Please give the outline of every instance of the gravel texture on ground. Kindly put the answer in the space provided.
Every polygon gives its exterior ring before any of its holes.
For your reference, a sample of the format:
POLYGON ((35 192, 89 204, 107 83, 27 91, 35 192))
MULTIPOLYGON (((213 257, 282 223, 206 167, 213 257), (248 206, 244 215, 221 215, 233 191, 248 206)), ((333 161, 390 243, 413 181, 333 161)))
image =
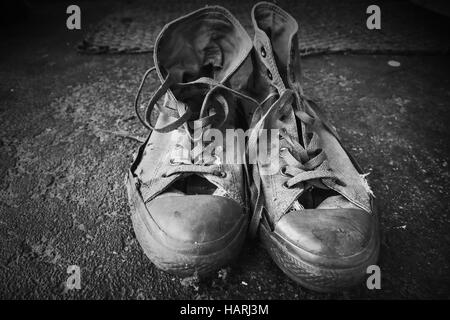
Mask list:
MULTIPOLYGON (((2 30, 4 47, 0 56, 0 298, 104 299, 181 299, 301 299, 448 298, 450 294, 449 171, 450 98, 449 59, 445 56, 410 57, 337 55, 312 57, 303 60, 305 91, 322 105, 347 146, 369 175, 368 179, 376 195, 381 218, 382 234, 380 265, 382 274, 382 290, 369 291, 364 284, 350 290, 334 294, 320 294, 304 289, 287 278, 275 265, 257 242, 247 244, 236 263, 204 279, 191 278, 181 279, 157 270, 144 255, 136 240, 131 223, 123 179, 139 143, 116 134, 122 129, 139 137, 147 135, 133 114, 132 102, 142 74, 153 63, 150 55, 85 56, 77 54, 73 47, 82 37, 82 33, 65 30, 62 8, 54 13, 36 13, 26 24, 2 30), (67 266, 74 264, 81 267, 82 290, 64 290, 67 266), (399 67, 389 66, 390 59, 401 63, 399 67)), ((107 11, 107 4, 87 4, 85 23, 92 23, 107 11)), ((152 81, 147 92, 158 84, 152 81)))

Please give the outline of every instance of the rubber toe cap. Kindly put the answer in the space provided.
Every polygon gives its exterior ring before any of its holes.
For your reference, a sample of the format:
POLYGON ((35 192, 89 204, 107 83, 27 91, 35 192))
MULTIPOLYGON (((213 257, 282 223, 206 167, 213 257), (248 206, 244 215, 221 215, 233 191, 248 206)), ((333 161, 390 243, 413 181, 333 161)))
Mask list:
POLYGON ((166 196, 157 198, 147 203, 147 208, 152 217, 161 230, 169 237, 174 240, 187 243, 198 244, 209 242, 216 241, 227 236, 235 231, 244 220, 243 208, 235 201, 221 196, 205 195, 185 195, 181 196, 166 196))
POLYGON ((340 208, 338 209, 309 209, 298 211, 293 211, 283 216, 278 222, 275 229, 275 233, 290 245, 291 248, 298 249, 299 254, 302 254, 304 259, 315 262, 324 263, 335 263, 344 265, 353 260, 363 260, 368 257, 362 257, 371 254, 367 248, 372 241, 374 236, 376 225, 373 215, 359 209, 340 208))

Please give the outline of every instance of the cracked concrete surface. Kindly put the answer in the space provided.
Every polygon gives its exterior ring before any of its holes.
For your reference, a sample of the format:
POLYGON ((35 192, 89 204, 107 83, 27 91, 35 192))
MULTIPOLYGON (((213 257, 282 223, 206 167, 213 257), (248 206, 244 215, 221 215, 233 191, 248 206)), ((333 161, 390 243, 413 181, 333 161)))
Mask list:
MULTIPOLYGON (((250 299, 448 298, 450 294, 450 220, 448 207, 450 108, 449 60, 447 56, 355 56, 349 55, 321 56, 303 59, 305 91, 320 102, 348 148, 359 161, 376 196, 380 213, 383 237, 381 252, 382 290, 369 291, 364 285, 336 294, 320 294, 304 289, 287 278, 270 259, 258 243, 248 243, 235 264, 205 279, 180 279, 157 270, 143 254, 135 238, 131 224, 123 179, 139 143, 110 132, 125 130, 139 137, 147 135, 133 114, 132 101, 142 74, 153 63, 150 55, 119 55, 89 56, 76 54, 74 47, 83 32, 69 32, 64 26, 64 6, 55 6, 53 11, 35 10, 26 23, 1 30, 4 41, 0 59, 0 298, 34 298, 77 299, 81 298, 156 299, 180 298, 195 299, 243 298, 250 299), (67 278, 66 268, 73 263, 81 267, 82 282, 80 291, 65 291, 63 285, 67 278), (399 61, 402 65, 396 69, 387 64, 389 60, 399 61)), ((84 25, 94 22, 109 9, 104 2, 85 4, 84 25)), ((147 94, 158 85, 153 81, 147 89, 147 94)))

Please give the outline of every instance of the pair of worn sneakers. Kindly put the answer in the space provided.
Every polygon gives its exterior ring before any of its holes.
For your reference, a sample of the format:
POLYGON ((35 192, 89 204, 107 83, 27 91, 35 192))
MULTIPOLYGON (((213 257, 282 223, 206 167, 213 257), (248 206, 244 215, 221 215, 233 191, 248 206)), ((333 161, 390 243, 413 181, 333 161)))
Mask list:
POLYGON ((376 262, 379 250, 378 218, 373 205, 373 195, 359 166, 341 144, 334 128, 324 117, 316 105, 304 95, 301 87, 297 32, 298 24, 292 16, 272 3, 260 2, 253 7, 251 14, 255 34, 253 42, 238 20, 221 6, 208 6, 177 19, 166 25, 157 37, 154 48, 154 66, 144 75, 135 103, 137 115, 151 133, 139 150, 127 177, 127 189, 136 236, 146 255, 159 268, 177 275, 205 274, 219 269, 237 257, 247 235, 258 236, 274 261, 288 276, 305 287, 318 291, 334 291, 357 284, 366 274, 367 267, 376 262), (146 104, 145 115, 140 115, 140 95, 146 79, 154 71, 162 83, 146 104), (264 163, 259 160, 249 163, 249 153, 257 154, 264 130, 272 133, 264 163), (230 143, 212 144, 228 137, 227 132, 238 129, 249 133, 244 147, 230 143), (152 124, 152 110, 159 109, 159 117, 152 124), (278 164, 279 170, 265 170, 268 164, 278 164), (203 138, 211 132, 215 132, 214 140, 203 138), (245 161, 237 161, 241 153, 245 161))

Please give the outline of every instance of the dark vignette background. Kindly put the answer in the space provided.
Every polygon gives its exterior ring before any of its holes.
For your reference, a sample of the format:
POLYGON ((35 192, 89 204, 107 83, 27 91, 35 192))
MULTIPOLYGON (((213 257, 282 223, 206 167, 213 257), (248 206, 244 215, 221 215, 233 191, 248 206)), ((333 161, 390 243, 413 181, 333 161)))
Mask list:
MULTIPOLYGON (((382 271, 382 290, 368 291, 364 285, 337 294, 318 294, 302 288, 284 276, 257 243, 248 243, 235 264, 206 279, 177 278, 159 271, 145 257, 136 241, 129 216, 123 179, 138 143, 111 133, 123 129, 138 136, 146 134, 134 116, 131 104, 142 73, 153 64, 151 54, 85 55, 77 53, 76 48, 89 28, 116 8, 134 1, 74 1, 82 10, 82 31, 68 31, 65 26, 67 1, 3 1, 1 9, 0 100, 0 298, 95 299, 111 298, 122 299, 225 299, 229 298, 256 299, 383 299, 450 298, 450 237, 448 204, 449 160, 449 55, 355 55, 347 54, 314 56, 303 58, 305 91, 321 103, 348 147, 369 174, 369 180, 377 197, 381 219, 383 238, 379 265, 382 271), (82 274, 82 290, 64 291, 67 265, 79 264, 82 274), (386 63, 390 60, 400 61, 401 66, 395 69, 386 63)), ((147 91, 156 88, 157 82, 152 82, 147 91)))

